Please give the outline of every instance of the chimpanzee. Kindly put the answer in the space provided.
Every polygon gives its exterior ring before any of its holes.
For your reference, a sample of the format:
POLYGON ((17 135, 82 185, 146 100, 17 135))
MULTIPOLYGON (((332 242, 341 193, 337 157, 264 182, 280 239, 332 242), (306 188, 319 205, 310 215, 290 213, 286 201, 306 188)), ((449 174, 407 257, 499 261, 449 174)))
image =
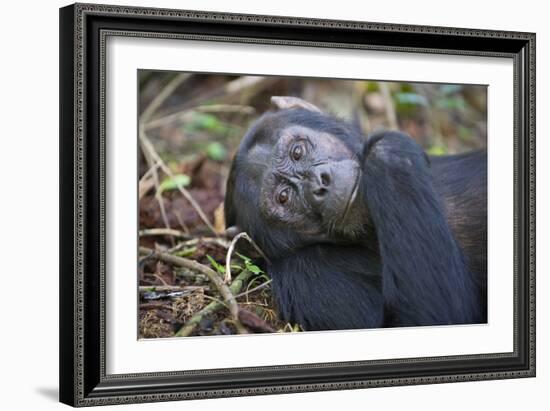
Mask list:
POLYGON ((226 223, 231 231, 246 231, 268 256, 267 269, 272 278, 273 293, 282 320, 300 324, 306 330, 319 330, 450 324, 469 324, 486 322, 487 230, 487 168, 486 151, 451 156, 429 157, 412 138, 399 131, 379 131, 365 138, 356 127, 326 114, 311 104, 293 97, 273 97, 277 110, 266 113, 254 123, 244 137, 234 159, 227 185, 225 208, 226 223))

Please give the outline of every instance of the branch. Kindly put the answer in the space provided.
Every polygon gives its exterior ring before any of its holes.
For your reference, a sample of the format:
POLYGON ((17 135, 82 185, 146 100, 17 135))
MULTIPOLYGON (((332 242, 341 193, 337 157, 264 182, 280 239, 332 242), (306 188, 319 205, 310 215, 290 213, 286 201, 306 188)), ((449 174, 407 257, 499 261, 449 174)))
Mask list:
POLYGON ((165 117, 175 114, 178 116, 183 112, 188 110, 208 100, 215 100, 222 103, 231 101, 237 98, 242 105, 252 97, 276 82, 280 80, 276 77, 242 76, 195 98, 188 99, 184 103, 174 107, 170 110, 166 110, 162 115, 165 117))
POLYGON ((262 250, 260 248, 250 237, 246 232, 241 232, 234 237, 231 242, 228 251, 226 255, 226 269, 224 281, 228 284, 231 280, 230 260, 236 244, 238 240, 242 238, 247 240, 266 261, 269 262, 269 260, 262 250))
POLYGON ((139 286, 139 293, 152 292, 160 292, 183 291, 194 291, 200 289, 204 290, 209 288, 208 287, 200 286, 184 286, 156 285, 152 285, 148 286, 139 286))
POLYGON ((183 81, 190 77, 190 74, 186 73, 179 73, 170 81, 152 101, 146 108, 141 115, 140 122, 144 123, 148 121, 155 112, 162 104, 175 90, 183 81))
MULTIPOLYGON (((141 115, 139 121, 139 139, 141 147, 152 171, 154 177, 158 166, 171 178, 174 179, 174 175, 158 154, 149 140, 145 132, 145 124, 149 121, 151 117, 162 104, 175 90, 181 83, 192 75, 185 73, 180 73, 165 86, 161 91, 146 108, 141 115)), ((179 190, 199 215, 199 216, 212 232, 217 235, 212 225, 200 207, 195 201, 187 190, 178 182, 175 180, 179 190)), ((166 227, 170 229, 165 211, 161 193, 158 188, 158 175, 155 180, 156 189, 162 216, 165 222, 166 227)))
POLYGON ((395 109, 389 88, 388 84, 382 81, 378 83, 381 93, 383 94, 386 108, 386 113, 390 129, 397 130, 398 128, 398 124, 397 117, 395 109))
POLYGON ((223 104, 216 104, 218 105, 200 106, 187 110, 171 114, 152 120, 145 124, 145 130, 149 130, 163 127, 176 122, 182 122, 189 121, 197 113, 234 113, 247 115, 251 115, 255 113, 255 109, 250 106, 233 105, 223 104))
POLYGON ((165 208, 164 201, 160 192, 160 186, 157 169, 158 161, 154 162, 152 154, 144 151, 144 155, 148 164, 149 164, 150 170, 152 174, 153 179, 155 188, 155 197, 159 205, 160 210, 163 221, 167 229, 171 229, 165 208))
MULTIPOLYGON (((148 171, 140 178, 138 186, 138 192, 139 190, 138 199, 141 200, 144 195, 148 193, 151 188, 155 186, 154 178, 155 178, 154 174, 159 166, 158 163, 151 167, 150 167, 148 171)), ((148 162, 149 164, 149 160, 145 160, 148 162)))
POLYGON ((215 271, 193 260, 155 251, 145 247, 139 247, 140 253, 151 254, 151 257, 155 257, 160 260, 165 262, 199 272, 207 276, 210 281, 215 285, 227 304, 233 318, 238 322, 238 313, 239 309, 233 293, 215 271))
POLYGON ((172 254, 184 248, 198 245, 199 243, 210 244, 214 244, 226 249, 229 247, 229 242, 221 238, 202 237, 200 238, 196 238, 181 242, 175 246, 171 248, 166 251, 168 254, 172 254))
POLYGON ((249 290, 247 290, 236 295, 235 296, 236 299, 240 297, 248 295, 254 292, 262 289, 266 287, 272 283, 272 281, 271 279, 249 290))
POLYGON ((153 228, 149 229, 144 229, 139 231, 139 237, 150 236, 170 236, 183 238, 188 239, 189 235, 181 231, 175 229, 167 228, 153 228))
MULTIPOLYGON (((224 304, 218 301, 214 301, 198 312, 174 335, 177 337, 185 337, 191 335, 203 318, 212 314, 224 308, 224 304)), ((253 274, 249 271, 245 269, 234 279, 229 289, 232 294, 237 294, 243 289, 245 284, 253 274)), ((240 324, 237 320, 236 325, 240 324)))
POLYGON ((195 210, 201 219, 213 233, 217 236, 218 234, 201 208, 188 191, 182 186, 178 180, 174 178, 174 175, 158 154, 145 134, 143 123, 140 123, 139 130, 140 145, 146 156, 150 156, 159 166, 165 174, 169 176, 176 184, 178 189, 195 210))

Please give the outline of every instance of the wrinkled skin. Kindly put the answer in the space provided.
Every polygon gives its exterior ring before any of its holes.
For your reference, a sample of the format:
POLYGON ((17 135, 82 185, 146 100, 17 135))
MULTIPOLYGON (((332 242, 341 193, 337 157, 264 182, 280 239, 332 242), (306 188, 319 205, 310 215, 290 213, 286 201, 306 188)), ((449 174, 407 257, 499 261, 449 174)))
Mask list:
POLYGON ((253 125, 243 139, 234 160, 228 182, 225 207, 227 224, 249 233, 269 257, 267 270, 273 279, 273 291, 283 320, 298 322, 307 330, 471 323, 486 322, 486 157, 484 153, 430 159, 412 139, 400 132, 381 132, 365 138, 353 127, 294 99, 276 103, 282 110, 267 113, 253 125))
POLYGON ((272 151, 271 168, 264 174, 262 183, 260 209, 266 220, 276 225, 291 226, 305 236, 312 236, 316 239, 330 237, 330 231, 340 222, 345 225, 347 212, 355 199, 361 172, 359 165, 348 148, 331 135, 300 126, 290 126, 282 129, 272 151))

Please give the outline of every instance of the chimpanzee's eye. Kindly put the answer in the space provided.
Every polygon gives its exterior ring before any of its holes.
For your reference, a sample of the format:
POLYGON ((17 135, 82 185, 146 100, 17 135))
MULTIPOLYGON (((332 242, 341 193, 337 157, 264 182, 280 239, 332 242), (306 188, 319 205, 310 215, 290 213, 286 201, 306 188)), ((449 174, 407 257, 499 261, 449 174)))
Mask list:
POLYGON ((289 193, 289 189, 287 188, 285 189, 284 189, 279 193, 277 197, 277 201, 282 205, 283 205, 288 202, 290 196, 289 193))
POLYGON ((291 152, 291 155, 294 161, 297 161, 301 159, 304 153, 304 152, 303 148, 301 144, 295 145, 291 152))

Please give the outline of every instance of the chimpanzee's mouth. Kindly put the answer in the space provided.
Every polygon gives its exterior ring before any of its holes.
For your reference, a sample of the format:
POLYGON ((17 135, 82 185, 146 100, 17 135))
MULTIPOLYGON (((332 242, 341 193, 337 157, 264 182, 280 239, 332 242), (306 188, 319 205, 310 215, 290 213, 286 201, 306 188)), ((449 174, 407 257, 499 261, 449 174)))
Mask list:
POLYGON ((357 196, 359 185, 360 177, 360 173, 358 173, 353 189, 350 196, 349 197, 344 210, 341 220, 343 223, 346 219, 347 215, 357 196))

